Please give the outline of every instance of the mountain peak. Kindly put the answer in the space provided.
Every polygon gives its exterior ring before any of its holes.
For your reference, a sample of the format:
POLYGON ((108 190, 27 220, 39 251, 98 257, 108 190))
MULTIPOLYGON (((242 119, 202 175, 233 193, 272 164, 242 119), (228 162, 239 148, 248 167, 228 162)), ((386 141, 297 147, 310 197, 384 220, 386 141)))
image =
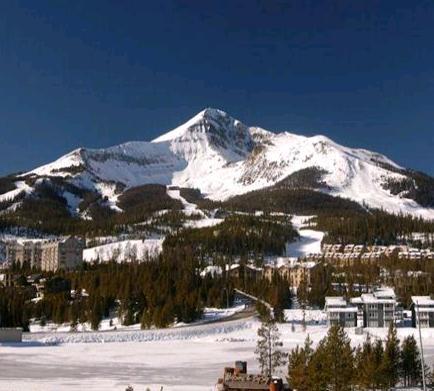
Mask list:
POLYGON ((205 124, 219 124, 229 122, 233 122, 240 123, 239 121, 234 119, 229 115, 225 112, 219 109, 207 107, 192 117, 183 124, 168 132, 161 135, 153 140, 151 142, 162 142, 169 141, 183 137, 192 131, 197 130, 198 126, 202 128, 202 131, 206 132, 209 128, 209 126, 203 126, 205 122, 205 124))
POLYGON ((248 127, 222 110, 211 108, 206 108, 180 126, 160 136, 152 141, 152 143, 171 143, 171 150, 189 159, 193 156, 199 153, 203 156, 205 151, 212 151, 216 152, 227 161, 236 161, 240 157, 244 157, 253 150, 254 143, 248 127))
POLYGON ((216 119, 220 117, 230 117, 227 113, 222 110, 215 108, 207 107, 196 115, 195 117, 201 116, 202 117, 208 118, 212 118, 216 119))

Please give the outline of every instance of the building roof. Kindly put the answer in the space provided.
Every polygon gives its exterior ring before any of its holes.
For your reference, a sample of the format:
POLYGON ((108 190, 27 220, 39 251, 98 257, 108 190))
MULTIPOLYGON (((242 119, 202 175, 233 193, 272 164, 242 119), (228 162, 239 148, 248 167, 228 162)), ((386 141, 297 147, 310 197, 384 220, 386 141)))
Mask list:
POLYGON ((351 298, 351 303, 355 304, 372 303, 376 303, 391 304, 396 303, 396 296, 393 288, 387 287, 380 287, 375 290, 371 293, 364 293, 359 297, 351 298))
POLYGON ((347 313, 350 312, 357 313, 358 311, 357 307, 353 306, 347 306, 345 307, 332 307, 328 309, 330 313, 331 312, 347 313))
POLYGON ((393 298, 377 297, 374 294, 370 293, 366 293, 361 295, 361 299, 363 303, 385 303, 385 304, 389 303, 391 304, 396 302, 397 301, 393 298))
POLYGON ((375 297, 380 299, 385 298, 395 299, 396 297, 395 293, 393 288, 387 287, 379 287, 381 288, 377 288, 373 293, 373 294, 375 297))
POLYGON ((419 306, 419 307, 424 306, 434 306, 434 300, 429 296, 412 296, 411 299, 413 304, 415 304, 419 306))
POLYGON ((332 307, 339 306, 346 306, 347 304, 346 300, 341 296, 327 296, 329 297, 325 297, 325 304, 327 307, 334 306, 332 307))
POLYGON ((358 310, 356 306, 348 305, 347 301, 341 296, 330 296, 325 298, 325 307, 327 311, 332 312, 357 312, 358 310))

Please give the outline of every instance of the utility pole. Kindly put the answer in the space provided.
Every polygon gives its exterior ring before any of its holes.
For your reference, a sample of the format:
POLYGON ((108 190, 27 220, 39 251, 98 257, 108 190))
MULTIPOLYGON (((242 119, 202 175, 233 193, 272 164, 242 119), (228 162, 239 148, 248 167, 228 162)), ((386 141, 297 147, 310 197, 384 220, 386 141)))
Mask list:
POLYGON ((421 356, 422 376, 423 387, 423 391, 426 391, 425 369, 425 365, 423 347, 422 338, 420 322, 419 313, 419 304, 417 300, 416 302, 416 310, 418 326, 419 336, 420 342, 421 356))
POLYGON ((271 333, 271 325, 268 325, 268 344, 269 350, 268 354, 269 364, 269 373, 268 375, 271 380, 272 374, 272 367, 271 369, 272 363, 272 350, 271 333))
POLYGON ((226 297, 226 308, 229 308, 229 297, 228 290, 225 286, 225 288, 223 288, 224 293, 225 291, 226 297))

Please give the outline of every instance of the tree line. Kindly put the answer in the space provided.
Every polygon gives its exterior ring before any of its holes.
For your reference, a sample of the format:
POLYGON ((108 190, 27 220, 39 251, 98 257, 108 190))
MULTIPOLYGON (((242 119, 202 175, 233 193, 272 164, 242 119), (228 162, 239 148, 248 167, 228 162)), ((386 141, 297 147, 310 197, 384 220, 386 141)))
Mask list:
POLYGON ((274 306, 276 318, 283 322, 285 309, 290 308, 291 300, 288 282, 277 275, 270 282, 259 275, 251 275, 244 272, 247 268, 245 262, 241 261, 239 277, 234 276, 223 266, 220 273, 200 275, 206 264, 193 255, 193 249, 187 246, 183 248, 167 249, 158 258, 150 258, 141 262, 120 263, 112 262, 90 265, 85 263, 79 270, 41 273, 39 283, 44 285, 44 296, 32 301, 36 294, 34 286, 25 277, 31 270, 15 268, 15 281, 13 287, 0 288, 0 327, 22 327, 27 331, 31 319, 43 325, 50 321, 58 324, 69 323, 73 332, 78 324, 89 323, 92 329, 97 330, 100 326, 102 320, 117 317, 123 325, 141 324, 142 328, 157 327, 166 327, 176 322, 190 323, 200 318, 205 307, 215 307, 222 308, 233 303, 233 289, 236 287, 257 295, 274 306))
POLYGON ((430 370, 423 362, 417 343, 413 335, 406 336, 402 342, 398 339, 395 326, 391 323, 385 342, 378 338, 372 340, 368 334, 363 344, 353 348, 350 339, 343 328, 335 325, 330 327, 326 336, 314 347, 308 334, 303 346, 298 345, 286 355, 282 348, 283 345, 275 318, 266 310, 263 314, 261 325, 257 330, 258 338, 255 352, 262 374, 271 378, 283 365, 287 364, 287 379, 290 387, 298 391, 362 391, 389 390, 397 386, 412 387, 422 385, 423 373, 427 384, 431 384, 433 380, 430 370))
MULTIPOLYGON (((369 213, 363 214, 353 214, 345 216, 341 215, 332 216, 328 215, 318 215, 314 220, 316 229, 326 232, 323 242, 328 243, 378 245, 384 245, 413 242, 412 234, 416 232, 430 233, 434 233, 434 222, 425 220, 421 218, 402 214, 397 215, 391 214, 381 210, 373 210, 369 213)), ((424 245, 429 246, 433 244, 428 242, 424 245)))
POLYGON ((368 336, 363 344, 354 349, 351 345, 350 340, 343 328, 336 326, 330 327, 327 336, 320 341, 314 349, 311 341, 308 336, 302 348, 298 346, 290 352, 288 359, 288 381, 290 386, 300 391, 321 390, 347 391, 358 390, 389 390, 398 385, 408 387, 422 385, 422 362, 420 353, 415 339, 412 335, 405 337, 401 344, 398 338, 395 327, 391 324, 386 340, 375 339, 374 341, 368 336))
POLYGON ((25 277, 15 282, 15 287, 0 288, 0 326, 20 326, 27 330, 31 317, 43 323, 47 321, 75 324, 89 322, 93 329, 98 329, 102 318, 118 316, 124 326, 140 322, 143 328, 154 326, 165 327, 175 322, 192 322, 200 317, 205 306, 222 307, 226 305, 225 289, 230 293, 232 289, 231 281, 224 276, 207 276, 203 279, 200 275, 201 265, 187 253, 179 249, 174 252, 167 252, 157 259, 150 259, 144 262, 118 263, 112 262, 94 265, 84 264, 80 270, 70 271, 60 271, 56 274, 46 273, 41 276, 47 279, 44 296, 39 300, 30 300, 34 295, 33 287, 27 283, 25 277), (49 289, 50 281, 58 279, 57 283, 52 283, 49 289))

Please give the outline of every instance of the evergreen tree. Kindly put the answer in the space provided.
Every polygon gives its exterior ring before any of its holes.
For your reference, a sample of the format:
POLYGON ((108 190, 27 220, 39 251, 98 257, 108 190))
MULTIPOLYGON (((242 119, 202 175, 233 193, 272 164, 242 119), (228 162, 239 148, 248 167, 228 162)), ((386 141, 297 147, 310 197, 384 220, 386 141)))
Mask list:
POLYGON ((384 378, 386 385, 390 388, 394 387, 398 383, 399 379, 399 375, 401 354, 399 340, 397 337, 397 333, 395 325, 392 322, 389 327, 387 338, 385 345, 383 361, 382 365, 384 378))
POLYGON ((279 349, 283 346, 280 340, 280 334, 277 326, 275 320, 270 317, 263 320, 260 327, 257 332, 258 336, 257 347, 255 352, 261 369, 261 374, 271 377, 277 368, 285 364, 285 354, 279 349))
POLYGON ((331 375, 329 359, 328 354, 326 347, 326 337, 319 342, 319 343, 311 358, 308 369, 308 377, 310 386, 308 390, 328 390, 329 385, 331 382, 331 375))
POLYGON ((385 383, 385 380, 383 376, 383 369, 382 365, 384 358, 384 350, 382 341, 378 338, 373 345, 373 354, 372 358, 373 362, 373 365, 375 369, 373 376, 373 381, 374 389, 383 388, 385 383))
POLYGON ((141 329, 147 329, 151 327, 152 325, 152 313, 149 309, 145 309, 142 314, 141 321, 141 329))
POLYGON ((285 309, 289 309, 291 305, 291 299, 289 287, 288 282, 284 279, 277 273, 274 273, 272 285, 273 289, 271 304, 273 308, 274 319, 278 322, 285 322, 284 311, 285 309))
POLYGON ((297 294, 298 300, 302 308, 305 308, 308 302, 309 287, 308 286, 306 279, 303 278, 301 281, 299 286, 297 290, 297 294))
POLYGON ((329 359, 328 362, 330 366, 331 374, 331 379, 330 390, 335 391, 339 391, 350 390, 353 376, 353 350, 351 347, 350 340, 342 327, 332 326, 328 333, 326 341, 326 351, 329 359))
POLYGON ((374 348, 368 335, 362 347, 359 347, 356 352, 355 359, 355 365, 356 369, 355 372, 356 382, 362 389, 375 390, 376 386, 375 384, 375 380, 377 368, 374 355, 375 355, 374 348))
POLYGON ((309 391, 310 389, 309 367, 313 352, 312 346, 312 342, 309 336, 305 340, 304 348, 299 348, 298 346, 290 352, 288 359, 288 382, 291 387, 299 391, 309 391))
POLYGON ((92 330, 98 330, 100 326, 101 321, 103 317, 103 310, 101 304, 101 302, 99 298, 97 298, 93 306, 90 317, 91 326, 92 330))
POLYGON ((403 339, 401 354, 401 376, 405 387, 406 386, 414 386, 420 384, 422 381, 422 371, 420 355, 418 347, 415 338, 411 335, 403 339))

